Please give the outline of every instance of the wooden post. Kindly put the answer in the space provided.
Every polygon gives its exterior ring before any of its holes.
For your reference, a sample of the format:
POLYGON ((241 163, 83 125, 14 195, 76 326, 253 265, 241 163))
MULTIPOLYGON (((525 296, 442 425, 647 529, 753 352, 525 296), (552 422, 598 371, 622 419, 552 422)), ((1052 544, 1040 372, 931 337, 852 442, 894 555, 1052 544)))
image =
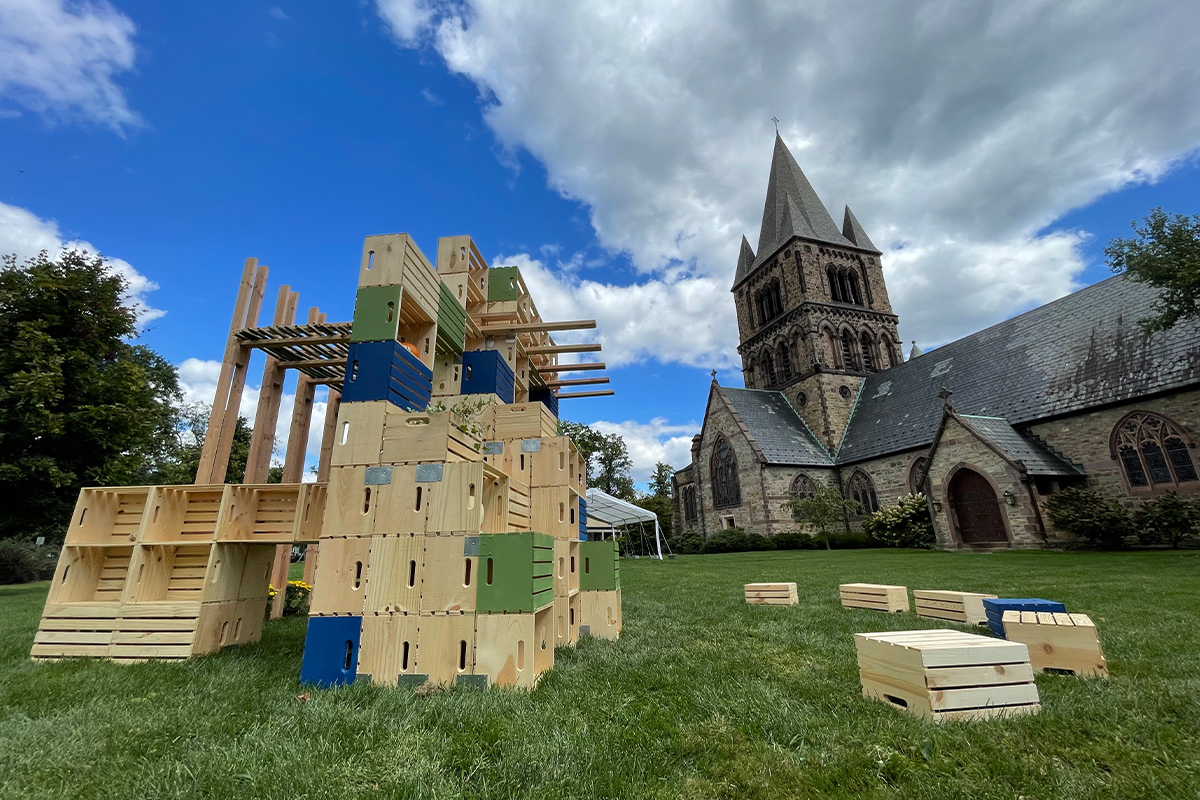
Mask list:
MULTIPOLYGON (((286 374, 286 369, 279 361, 268 354, 265 362, 254 426, 251 438, 243 480, 245 484, 267 483, 275 441, 275 433, 286 374)), ((294 324, 298 294, 290 291, 290 286, 284 285, 279 289, 274 315, 273 324, 277 326, 294 324)))
POLYGON ((195 480, 195 484, 212 484, 224 482, 236 424, 249 354, 235 336, 241 329, 256 325, 260 305, 265 289, 268 267, 258 266, 256 258, 247 258, 237 297, 224 357, 195 480))
MULTIPOLYGON (((325 482, 329 480, 331 471, 332 449, 335 439, 341 396, 340 392, 331 387, 328 391, 328 395, 317 475, 317 482, 325 482)), ((316 564, 319 554, 319 545, 314 543, 308 545, 306 550, 303 582, 314 586, 316 564)))

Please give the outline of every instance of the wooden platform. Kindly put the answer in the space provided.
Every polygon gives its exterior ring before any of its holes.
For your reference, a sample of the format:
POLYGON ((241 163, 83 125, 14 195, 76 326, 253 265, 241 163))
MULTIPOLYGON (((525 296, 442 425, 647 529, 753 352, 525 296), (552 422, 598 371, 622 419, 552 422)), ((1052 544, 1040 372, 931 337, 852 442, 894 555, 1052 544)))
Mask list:
POLYGON ((798 604, 797 585, 793 582, 786 583, 753 583, 744 585, 745 603, 753 605, 782 605, 793 606, 798 604))
POLYGON ((1022 644, 950 630, 921 630, 916 631, 855 634, 855 641, 864 696, 878 700, 927 720, 936 722, 1029 714, 1040 711, 1039 697, 1027 648, 1022 644))
POLYGON ((1027 645, 1033 669, 1038 673, 1046 669, 1060 670, 1091 677, 1108 677, 1106 661, 1101 649, 1096 627, 1086 614, 1005 611, 1003 618, 1006 639, 1027 645))
POLYGON ((914 590, 913 595, 915 610, 918 616, 926 618, 957 622, 970 625, 987 625, 987 616, 982 600, 987 599, 994 599, 997 595, 952 591, 928 590, 914 590))
POLYGON ((909 610, 907 588, 903 586, 862 583, 852 583, 839 586, 841 605, 846 608, 861 608, 892 613, 905 612, 909 610))

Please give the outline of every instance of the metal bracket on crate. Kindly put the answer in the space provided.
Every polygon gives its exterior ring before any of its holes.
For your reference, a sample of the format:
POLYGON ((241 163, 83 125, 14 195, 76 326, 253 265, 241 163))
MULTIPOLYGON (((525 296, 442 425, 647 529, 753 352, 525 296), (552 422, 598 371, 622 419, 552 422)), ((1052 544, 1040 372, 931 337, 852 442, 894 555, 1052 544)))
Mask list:
POLYGON ((389 466, 373 466, 365 468, 364 481, 364 485, 388 485, 391 483, 393 467, 389 466))
POLYGON ((482 453, 485 455, 503 455, 503 442, 499 441, 489 441, 482 444, 482 453))
POLYGON ((587 636, 591 636, 590 630, 590 626, 581 624, 579 630, 579 637, 587 636))
POLYGON ((540 439, 523 439, 521 442, 521 451, 527 453, 540 452, 542 449, 542 443, 540 439))
POLYGON ((418 482, 439 482, 443 480, 444 464, 423 464, 417 465, 415 473, 415 480, 418 482))
POLYGON ((457 686, 462 687, 486 689, 488 685, 488 675, 458 675, 456 681, 457 686))
POLYGON ((405 688, 415 690, 419 688, 428 682, 428 674, 398 674, 397 688, 405 688))
POLYGON ((464 540, 464 548, 463 553, 464 557, 479 556, 480 550, 480 536, 467 536, 464 540))

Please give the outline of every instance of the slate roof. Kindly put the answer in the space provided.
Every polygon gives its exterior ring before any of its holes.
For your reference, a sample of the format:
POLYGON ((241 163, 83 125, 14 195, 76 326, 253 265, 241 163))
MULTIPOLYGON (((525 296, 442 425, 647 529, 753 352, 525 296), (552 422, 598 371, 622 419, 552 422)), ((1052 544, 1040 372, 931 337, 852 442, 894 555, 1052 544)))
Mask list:
POLYGON ((749 435, 768 463, 804 466, 833 466, 833 458, 816 439, 795 410, 779 391, 727 388, 718 386, 717 390, 722 394, 735 414, 746 428, 749 435))
POLYGON ((755 254, 748 241, 743 234, 737 267, 735 272, 734 287, 741 283, 748 275, 755 259, 755 254))
POLYGON ((1182 322, 1169 331, 1146 336, 1136 322, 1151 313, 1157 290, 1122 276, 1113 277, 866 378, 836 459, 841 465, 930 444, 940 423, 943 408, 937 392, 943 385, 954 392, 949 402, 961 414, 1001 417, 1012 426, 1200 383, 1200 321, 1182 322))
POLYGON ((1029 474, 1056 476, 1083 474, 1080 470, 1030 437, 1025 436, 1011 426, 1009 422, 1003 418, 968 415, 959 415, 964 421, 978 433, 1009 456, 1012 460, 1022 462, 1029 474))
POLYGON ((871 251, 880 252, 874 245, 850 209, 848 205, 845 208, 842 232, 844 236, 860 248, 871 251))

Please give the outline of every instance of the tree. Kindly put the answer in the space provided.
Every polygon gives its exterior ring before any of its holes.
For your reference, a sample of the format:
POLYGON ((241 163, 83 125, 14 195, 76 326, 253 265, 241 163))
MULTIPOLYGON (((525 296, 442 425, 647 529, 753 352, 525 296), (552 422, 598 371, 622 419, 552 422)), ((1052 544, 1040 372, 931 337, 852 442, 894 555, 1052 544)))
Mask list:
POLYGON ((1125 271, 1131 279, 1149 284, 1163 291, 1154 304, 1155 315, 1138 321, 1147 333, 1169 329, 1181 321, 1200 318, 1200 216, 1168 215, 1160 207, 1152 210, 1140 226, 1135 222, 1131 224, 1138 238, 1129 239, 1113 238, 1105 249, 1108 264, 1116 272, 1125 271))
POLYGON ((1092 490, 1080 487, 1068 487, 1052 494, 1046 502, 1045 507, 1050 520, 1056 527, 1097 547, 1115 549, 1123 547, 1127 536, 1135 531, 1131 516, 1116 500, 1111 500, 1092 490))
POLYGON ((558 424, 558 435, 565 435, 572 439, 579 451, 585 463, 587 484, 592 486, 595 466, 593 455, 600 449, 603 435, 584 424, 564 420, 560 420, 558 424))
POLYGON ((630 502, 636 499, 631 474, 632 464, 625 442, 619 434, 603 434, 583 424, 560 420, 558 427, 559 434, 569 436, 579 449, 587 467, 587 482, 589 487, 594 487, 611 495, 630 502))
POLYGON ((672 466, 663 462, 657 462, 649 482, 650 493, 657 497, 664 497, 669 500, 672 499, 673 476, 675 471, 672 466))
MULTIPOLYGON (((211 409, 207 403, 184 404, 179 411, 180 419, 175 431, 175 439, 172 458, 164 466, 152 482, 164 484, 190 484, 195 480, 211 409)), ((229 462, 224 482, 240 483, 245 471, 252 430, 246 418, 239 416, 236 422, 229 462)))
POLYGON ((811 497, 794 497, 785 504, 792 510, 796 521, 804 522, 818 529, 824 541, 827 550, 831 549, 830 535, 836 525, 843 524, 847 514, 858 514, 863 509, 857 501, 844 498, 836 486, 824 486, 816 491, 811 497))
POLYGON ((18 266, 15 256, 4 256, 0 268, 0 340, 6 344, 0 352, 0 496, 5 498, 4 514, 0 516, 0 538, 45 536, 52 540, 60 539, 82 485, 126 485, 147 482, 172 456, 180 395, 175 368, 152 349, 129 342, 137 336, 136 311, 123 302, 127 284, 101 257, 71 250, 52 259, 44 252, 18 266))

